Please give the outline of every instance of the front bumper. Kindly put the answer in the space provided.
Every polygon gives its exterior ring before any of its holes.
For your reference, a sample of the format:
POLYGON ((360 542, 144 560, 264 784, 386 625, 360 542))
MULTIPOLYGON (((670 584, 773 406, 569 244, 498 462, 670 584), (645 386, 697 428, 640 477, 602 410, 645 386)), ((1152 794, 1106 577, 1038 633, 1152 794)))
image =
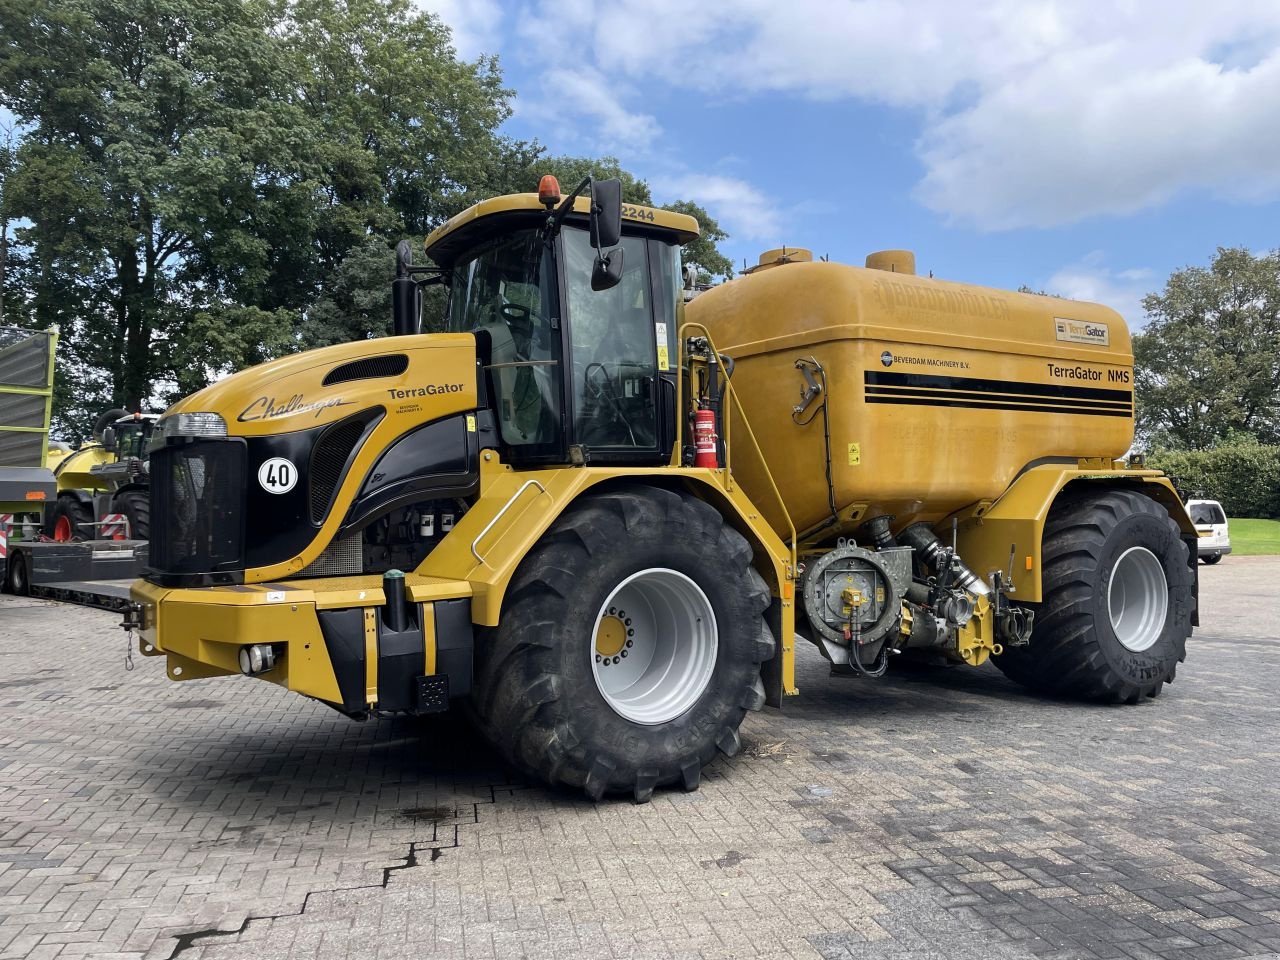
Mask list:
POLYGON ((447 706, 448 699, 470 693, 473 653, 469 585, 464 582, 429 582, 429 578, 411 578, 406 629, 390 630, 383 615, 385 601, 379 576, 358 577, 221 587, 171 588, 137 580, 130 593, 140 612, 140 649, 145 656, 166 656, 168 678, 177 681, 241 674, 239 652, 247 645, 270 645, 275 652, 275 666, 255 676, 326 703, 356 717, 375 712, 434 712, 447 706))

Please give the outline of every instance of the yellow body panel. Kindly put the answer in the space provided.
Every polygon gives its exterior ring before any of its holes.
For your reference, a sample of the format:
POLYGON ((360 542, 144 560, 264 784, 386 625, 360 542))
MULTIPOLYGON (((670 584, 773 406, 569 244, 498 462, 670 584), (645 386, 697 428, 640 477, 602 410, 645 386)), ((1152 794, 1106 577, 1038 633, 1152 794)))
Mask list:
MULTIPOLYGON (((486 450, 481 459, 481 495, 415 572, 406 576, 406 591, 415 602, 472 597, 472 622, 484 626, 497 625, 505 592, 521 561, 548 528, 582 493, 606 481, 678 480, 717 505, 755 547, 757 567, 780 599, 782 620, 781 669, 783 692, 794 693, 794 588, 788 572, 789 551, 739 489, 725 490, 722 471, 670 468, 555 468, 517 472, 501 462, 495 452, 486 450)), ((194 660, 225 674, 240 672, 236 658, 241 644, 288 643, 282 665, 260 676, 319 699, 340 700, 326 654, 321 664, 315 641, 323 655, 316 610, 352 607, 376 608, 384 603, 381 575, 270 582, 220 587, 166 588, 137 580, 131 598, 143 607, 142 647, 145 653, 176 655, 170 666, 194 660)), ((425 658, 435 658, 433 635, 425 658)), ((182 679, 194 675, 188 664, 182 679)))
MULTIPOLYGON (((424 246, 429 257, 442 240, 464 227, 484 218, 509 213, 541 213, 547 210, 535 192, 495 197, 473 205, 439 226, 426 237, 424 246)), ((696 238, 701 231, 697 220, 687 215, 635 204, 624 204, 622 208, 623 220, 646 224, 672 231, 677 235, 677 242, 682 244, 696 238)), ((575 199, 573 210, 575 214, 586 215, 590 209, 589 197, 581 196, 575 199)), ((576 185, 563 185, 571 190, 576 185)))
MULTIPOLYGON (((859 505, 852 520, 885 513, 897 516, 896 527, 921 519, 935 521, 976 501, 997 499, 1027 466, 1048 458, 1119 457, 1132 441, 1131 405, 1119 416, 1120 401, 1069 400, 1075 414, 1050 405, 1057 387, 1099 389, 1132 395, 1132 356, 1128 331, 1118 314, 1102 306, 827 263, 797 262, 743 277, 696 297, 686 308, 687 319, 707 326, 720 349, 736 360, 733 383, 796 525, 803 532, 829 518, 822 416, 801 427, 791 418, 805 382, 794 361, 814 357, 827 372, 833 480, 839 510, 859 505), (902 391, 910 397, 876 395, 897 392, 870 382, 880 374, 906 375, 916 384, 902 391), (1059 332, 1058 323, 1068 321, 1105 333, 1106 344, 1077 342, 1070 327, 1059 332), (919 378, 957 378, 963 390, 934 387, 919 378), (1049 390, 1048 400, 1033 396, 1036 390, 1049 390)), ((770 510, 763 471, 751 462, 735 460, 736 473, 755 500, 770 510)), ((779 531, 783 525, 775 509, 769 517, 779 531)))
MULTIPOLYGON (((207 411, 222 413, 230 436, 275 435, 322 426, 377 406, 386 414, 360 449, 336 495, 336 503, 350 503, 374 463, 394 440, 419 425, 477 408, 476 345, 471 334, 430 334, 376 341, 377 350, 371 350, 369 341, 343 344, 285 357, 235 374, 179 401, 164 414, 207 411), (324 386, 324 378, 335 368, 350 361, 395 354, 406 354, 409 364, 400 376, 346 381, 324 386)), ((258 583, 287 577, 304 569, 328 546, 344 517, 343 510, 333 510, 308 546, 287 561, 245 570, 245 582, 258 583)))
POLYGON ((1186 534, 1194 529, 1169 480, 1156 470, 1128 469, 1119 461, 1106 469, 1046 465, 1033 468, 1022 474, 998 500, 980 502, 957 514, 957 543, 960 555, 979 576, 989 580, 990 573, 997 570, 1009 573, 1011 548, 1013 556, 1012 582, 1015 588, 1012 598, 1019 602, 1038 602, 1042 601, 1042 544, 1045 524, 1054 501, 1064 487, 1071 482, 1136 485, 1138 491, 1162 503, 1186 534))
POLYGON ((91 473, 93 467, 115 462, 116 456, 104 449, 100 443, 93 442, 60 457, 53 467, 57 482, 57 491, 86 490, 92 492, 102 492, 107 489, 101 478, 91 473))
POLYGON ((301 599, 311 591, 283 592, 278 600, 268 591, 234 587, 186 589, 164 588, 139 580, 132 585, 132 599, 143 607, 142 649, 149 655, 164 653, 169 657, 168 672, 171 679, 182 680, 207 676, 240 674, 238 658, 241 645, 256 643, 287 643, 288 653, 275 668, 260 676, 301 694, 332 702, 341 700, 331 661, 317 622, 315 602, 301 599))

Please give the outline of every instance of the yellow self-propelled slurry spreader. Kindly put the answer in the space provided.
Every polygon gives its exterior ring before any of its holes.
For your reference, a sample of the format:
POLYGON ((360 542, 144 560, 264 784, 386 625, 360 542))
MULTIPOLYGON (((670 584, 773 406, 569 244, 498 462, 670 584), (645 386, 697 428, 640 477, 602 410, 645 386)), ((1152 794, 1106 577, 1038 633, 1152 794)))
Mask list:
POLYGON ((185 399, 164 414, 153 441, 151 568, 135 588, 128 624, 140 628, 142 652, 163 657, 174 681, 242 673, 278 683, 356 717, 436 712, 467 696, 484 732, 516 767, 549 782, 646 798, 661 784, 695 787, 706 761, 736 751, 743 714, 795 693, 793 636, 810 639, 839 673, 880 677, 899 656, 995 664, 1033 689, 1094 699, 1134 701, 1172 680, 1196 615, 1195 532, 1169 480, 1124 455, 1132 438, 1132 354, 1122 318, 1101 306, 916 278, 909 253, 872 255, 866 269, 814 261, 802 250, 771 251, 750 273, 685 302, 678 249, 699 232, 692 218, 621 202, 618 182, 585 180, 566 200, 546 177, 537 193, 491 199, 449 220, 425 241, 434 267, 416 266, 402 243, 393 288, 395 336, 310 351, 244 371, 185 399), (449 295, 441 333, 420 334, 418 286, 443 282, 449 295))

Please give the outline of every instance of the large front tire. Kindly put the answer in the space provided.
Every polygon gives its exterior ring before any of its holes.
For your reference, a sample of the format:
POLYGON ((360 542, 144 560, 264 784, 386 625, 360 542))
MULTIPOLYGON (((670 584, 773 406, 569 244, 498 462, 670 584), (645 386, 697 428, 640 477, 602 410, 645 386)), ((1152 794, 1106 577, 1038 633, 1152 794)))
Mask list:
POLYGON ((148 492, 144 490, 127 490, 117 495, 113 501, 112 512, 124 515, 129 522, 129 538, 133 540, 149 540, 150 501, 148 492))
POLYGON ((1156 697, 1164 684, 1173 681, 1178 663, 1184 660, 1195 602, 1194 575, 1178 526, 1160 504, 1132 490, 1109 490, 1066 496, 1051 510, 1042 547, 1044 598, 1037 611, 1030 645, 1008 648, 993 661, 1007 676, 1040 693, 1097 701, 1135 703, 1143 696, 1156 697))
POLYGON ((751 565, 752 548, 712 506, 689 495, 655 487, 639 486, 588 495, 564 513, 522 562, 508 590, 499 625, 480 637, 473 711, 484 733, 517 769, 544 782, 583 789, 594 801, 609 792, 627 792, 643 803, 656 787, 677 783, 690 790, 698 786, 701 768, 719 753, 732 757, 739 748, 738 729, 747 710, 763 705, 760 665, 774 655, 774 641, 762 615, 771 600, 767 586, 751 565))

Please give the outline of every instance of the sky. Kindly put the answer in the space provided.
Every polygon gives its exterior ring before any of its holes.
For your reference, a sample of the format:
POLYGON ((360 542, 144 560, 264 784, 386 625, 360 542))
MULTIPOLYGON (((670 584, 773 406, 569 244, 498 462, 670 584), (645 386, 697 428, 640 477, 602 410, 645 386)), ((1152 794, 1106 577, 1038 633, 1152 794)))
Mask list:
POLYGON ((1280 245, 1280 0, 787 0, 416 0, 450 25, 460 57, 497 53, 508 86, 517 92, 507 134, 541 141, 553 153, 617 156, 625 168, 648 181, 658 202, 689 198, 703 205, 732 236, 722 247, 739 266, 774 246, 799 246, 841 262, 860 264, 874 249, 911 248, 922 274, 1007 288, 1022 286, 1113 305, 1135 327, 1144 320, 1140 300, 1180 267, 1207 264, 1218 246, 1245 246, 1261 253, 1280 245))

